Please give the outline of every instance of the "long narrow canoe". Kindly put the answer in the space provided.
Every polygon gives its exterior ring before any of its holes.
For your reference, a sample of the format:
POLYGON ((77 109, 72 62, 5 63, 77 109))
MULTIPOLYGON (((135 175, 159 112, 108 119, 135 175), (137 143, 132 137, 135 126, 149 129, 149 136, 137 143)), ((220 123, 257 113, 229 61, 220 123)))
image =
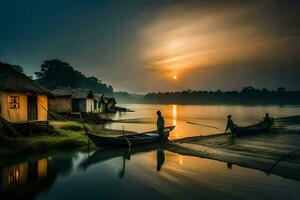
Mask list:
POLYGON ((142 145, 159 142, 159 141, 164 140, 168 138, 169 134, 175 127, 176 126, 168 126, 170 127, 165 127, 164 132, 164 138, 162 138, 158 135, 156 130, 148 132, 129 135, 116 137, 107 137, 94 134, 91 131, 87 130, 87 135, 94 144, 98 147, 122 147, 135 146, 142 145))
POLYGON ((261 122, 254 125, 245 127, 235 127, 234 132, 237 136, 249 135, 262 133, 266 133, 270 132, 271 128, 271 125, 267 125, 266 123, 261 122))

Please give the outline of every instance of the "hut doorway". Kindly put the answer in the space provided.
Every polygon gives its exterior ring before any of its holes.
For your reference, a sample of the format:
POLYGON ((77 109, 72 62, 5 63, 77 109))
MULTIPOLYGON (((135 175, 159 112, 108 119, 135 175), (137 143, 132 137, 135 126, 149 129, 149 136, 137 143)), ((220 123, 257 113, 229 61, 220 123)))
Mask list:
POLYGON ((28 119, 29 121, 33 121, 38 119, 37 103, 37 96, 28 96, 27 99, 27 107, 28 119))
POLYGON ((79 106, 79 100, 77 99, 72 99, 72 112, 79 112, 80 111, 79 106))

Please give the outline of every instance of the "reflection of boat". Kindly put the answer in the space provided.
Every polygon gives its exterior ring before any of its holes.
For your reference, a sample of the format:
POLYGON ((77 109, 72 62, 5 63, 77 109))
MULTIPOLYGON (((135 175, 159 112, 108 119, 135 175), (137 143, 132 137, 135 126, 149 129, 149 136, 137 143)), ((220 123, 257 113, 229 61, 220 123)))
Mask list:
POLYGON ((245 127, 240 127, 236 126, 234 129, 234 133, 238 136, 246 135, 250 135, 254 134, 263 133, 269 132, 271 129, 271 125, 267 125, 266 123, 262 122, 258 123, 257 124, 245 127))
POLYGON ((80 168, 81 167, 84 169, 88 168, 90 166, 98 163, 104 161, 114 158, 123 156, 124 157, 129 160, 131 155, 137 154, 138 153, 147 152, 153 150, 157 148, 157 145, 155 144, 147 144, 149 145, 145 145, 134 148, 108 149, 101 149, 92 154, 89 158, 80 164, 80 168))
POLYGON ((159 142, 155 144, 151 144, 135 147, 137 148, 124 148, 112 149, 114 148, 108 149, 101 149, 95 152, 87 159, 83 161, 80 165, 81 169, 86 169, 91 166, 105 161, 111 159, 119 157, 123 157, 122 168, 119 172, 118 176, 120 177, 118 178, 123 178, 125 174, 126 162, 126 160, 130 160, 131 156, 135 154, 147 152, 157 149, 157 171, 160 171, 164 162, 165 158, 164 151, 163 142, 159 142))
MULTIPOLYGON (((156 131, 157 130, 143 133, 129 135, 116 137, 107 137, 94 134, 89 130, 87 128, 86 131, 87 135, 95 145, 99 147, 108 146, 118 147, 125 146, 135 146, 142 145, 159 142, 161 139, 159 135, 158 135, 156 131)), ((165 127, 164 131, 165 135, 164 139, 167 139, 169 135, 169 131, 170 132, 176 127, 174 126, 168 126, 170 127, 165 127)))

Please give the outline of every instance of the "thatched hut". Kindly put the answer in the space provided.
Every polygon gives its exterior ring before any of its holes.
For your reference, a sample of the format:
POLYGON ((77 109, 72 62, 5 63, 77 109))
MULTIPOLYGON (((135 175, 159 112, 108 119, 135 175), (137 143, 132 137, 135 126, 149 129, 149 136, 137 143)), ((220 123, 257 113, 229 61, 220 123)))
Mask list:
POLYGON ((47 116, 48 102, 48 97, 51 93, 47 90, 39 86, 24 74, 13 69, 12 65, 0 63, 0 116, 7 121, 13 123, 44 122, 48 120, 47 116))

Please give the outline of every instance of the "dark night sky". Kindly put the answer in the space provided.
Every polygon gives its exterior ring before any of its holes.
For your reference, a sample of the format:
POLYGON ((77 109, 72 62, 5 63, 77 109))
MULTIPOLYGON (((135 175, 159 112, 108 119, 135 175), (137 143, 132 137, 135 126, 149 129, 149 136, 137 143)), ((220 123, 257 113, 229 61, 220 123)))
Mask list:
POLYGON ((245 86, 266 87, 271 89, 283 86, 289 89, 300 89, 299 79, 300 69, 300 1, 207 1, 149 0, 0 0, 0 61, 23 66, 27 75, 39 70, 42 61, 53 58, 58 58, 71 64, 76 69, 90 76, 95 76, 119 90, 124 90, 132 92, 142 92, 190 89, 209 90, 221 89, 225 90, 240 89, 245 86), (178 76, 177 80, 172 80, 174 75, 178 76))

